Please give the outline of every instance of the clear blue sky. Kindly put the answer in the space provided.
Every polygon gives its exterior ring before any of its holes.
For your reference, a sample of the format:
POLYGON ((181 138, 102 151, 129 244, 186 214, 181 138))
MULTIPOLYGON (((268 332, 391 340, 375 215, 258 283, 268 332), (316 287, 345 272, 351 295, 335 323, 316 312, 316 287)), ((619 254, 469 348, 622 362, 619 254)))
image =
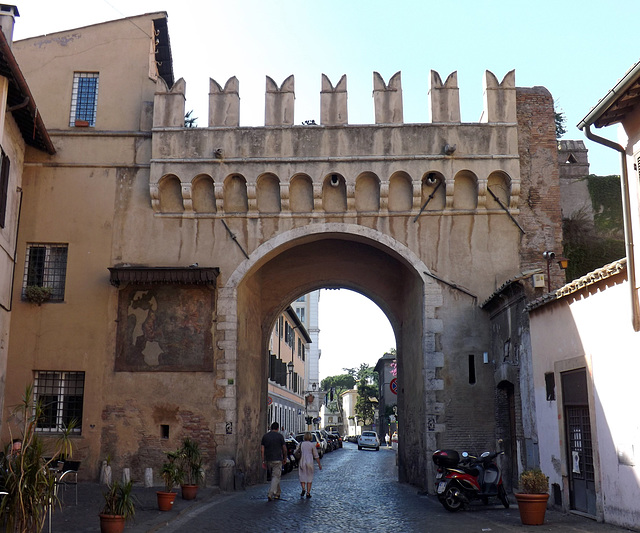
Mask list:
MULTIPOLYGON (((256 126, 263 125, 265 76, 271 76, 279 86, 292 73, 295 77, 295 124, 311 118, 319 122, 321 75, 326 74, 335 85, 343 74, 347 75, 350 124, 374 123, 372 80, 375 70, 387 81, 398 71, 402 71, 405 122, 428 122, 429 70, 436 70, 443 80, 457 70, 463 122, 477 122, 482 111, 482 82, 485 69, 492 71, 499 80, 515 68, 517 87, 545 86, 553 95, 558 109, 566 113, 568 133, 563 138, 583 140, 588 148, 592 174, 619 174, 619 157, 610 150, 590 142, 575 126, 640 57, 637 33, 632 22, 638 7, 637 0, 619 0, 614 3, 593 0, 569 1, 395 0, 228 0, 188 1, 142 0, 17 0, 20 13, 14 34, 15 40, 150 12, 167 11, 176 79, 183 77, 187 85, 187 110, 193 109, 200 125, 206 125, 209 77, 223 85, 232 75, 240 79, 241 125, 256 126)), ((363 304, 361 298, 339 300, 335 291, 324 291, 321 300, 321 377, 341 372, 342 367, 358 367, 361 361, 373 364, 392 344, 391 328, 379 309, 363 304), (365 335, 368 346, 351 347, 349 337, 363 339, 365 335)), ((597 133, 616 139, 614 127, 597 133)))

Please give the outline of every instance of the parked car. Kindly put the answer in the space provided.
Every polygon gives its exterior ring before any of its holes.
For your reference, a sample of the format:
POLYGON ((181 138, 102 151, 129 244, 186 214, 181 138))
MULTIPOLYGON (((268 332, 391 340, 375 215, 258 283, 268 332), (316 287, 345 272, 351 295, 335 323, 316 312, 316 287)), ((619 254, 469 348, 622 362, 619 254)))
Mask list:
MULTIPOLYGON (((317 435, 316 436, 315 432, 311 432, 312 442, 316 443, 316 448, 318 452, 319 457, 322 458, 324 454, 321 443, 320 442, 317 435)), ((295 440, 301 443, 304 439, 304 433, 299 434, 295 435, 295 440)))
POLYGON ((321 446, 323 454, 327 453, 327 443, 326 439, 323 438, 322 435, 319 430, 315 430, 311 433, 316 435, 317 439, 321 446))
POLYGON ((378 451, 380 447, 380 442, 377 433, 374 431, 363 431, 361 435, 358 438, 357 445, 358 443, 358 450, 362 450, 364 448, 373 448, 378 451))
POLYGON ((343 439, 341 435, 336 431, 332 431, 334 432, 330 432, 330 435, 334 437, 337 441, 338 447, 341 448, 343 447, 343 439))
POLYGON ((327 443, 327 451, 332 451, 336 449, 337 449, 337 445, 326 430, 319 430, 322 437, 327 443))
POLYGON ((336 450, 337 449, 343 446, 340 438, 336 435, 328 432, 327 437, 328 441, 331 443, 332 449, 336 450))

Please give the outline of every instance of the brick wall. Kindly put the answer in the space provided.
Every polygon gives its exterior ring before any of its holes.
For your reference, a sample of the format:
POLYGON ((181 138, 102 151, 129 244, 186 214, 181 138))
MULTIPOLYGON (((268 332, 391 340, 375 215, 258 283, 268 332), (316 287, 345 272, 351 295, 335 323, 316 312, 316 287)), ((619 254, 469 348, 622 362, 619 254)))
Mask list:
MULTIPOLYGON (((562 223, 557 144, 555 133, 555 116, 553 98, 547 89, 543 87, 517 88, 516 94, 521 183, 519 214, 517 218, 525 233, 522 237, 520 251, 522 270, 542 268, 546 276, 547 265, 541 254, 546 250, 554 251, 557 257, 562 256, 562 223)), ((550 265, 552 290, 564 284, 564 273, 554 260, 550 265)))

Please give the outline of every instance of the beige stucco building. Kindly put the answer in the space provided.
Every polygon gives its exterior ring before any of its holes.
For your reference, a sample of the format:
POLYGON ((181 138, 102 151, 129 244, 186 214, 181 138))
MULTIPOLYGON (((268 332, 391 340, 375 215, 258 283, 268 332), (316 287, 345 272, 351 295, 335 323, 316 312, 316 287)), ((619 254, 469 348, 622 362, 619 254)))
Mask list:
MULTIPOLYGON (((424 104, 431 107, 431 124, 403 123, 401 72, 387 82, 373 73, 374 124, 348 124, 346 75, 335 86, 322 75, 319 125, 294 125, 294 76, 277 85, 270 77, 265 82, 265 127, 239 127, 239 79, 210 83, 208 124, 200 128, 184 127, 186 81, 173 79, 166 13, 152 13, 20 41, 13 47, 47 124, 56 154, 25 150, 24 199, 16 264, 12 320, 8 355, 6 403, 15 402, 26 384, 35 380, 37 392, 53 405, 40 431, 54 433, 73 416, 81 421, 76 436, 82 477, 97 478, 99 464, 109 455, 115 472, 127 466, 138 480, 145 468, 160 468, 164 454, 188 435, 202 443, 210 481, 216 483, 218 461, 231 458, 251 482, 261 479, 259 443, 268 419, 269 336, 283 310, 300 296, 321 288, 348 288, 364 294, 383 309, 395 333, 398 365, 399 479, 431 487, 431 454, 437 447, 495 447, 496 387, 493 370, 480 362, 492 343, 489 316, 479 305, 509 278, 525 277, 543 265, 542 251, 561 248, 561 220, 553 100, 546 88, 517 88, 512 70, 501 81, 488 71, 483 80, 484 107, 480 123, 461 123, 456 72, 443 81, 434 70, 424 104), (23 298, 27 284, 53 286, 51 301, 38 307, 23 298), (44 276, 34 276, 31 267, 42 256, 44 276)), ((555 264, 550 269, 552 286, 560 286, 563 274, 555 264)), ((545 291, 528 284, 532 297, 545 291)))

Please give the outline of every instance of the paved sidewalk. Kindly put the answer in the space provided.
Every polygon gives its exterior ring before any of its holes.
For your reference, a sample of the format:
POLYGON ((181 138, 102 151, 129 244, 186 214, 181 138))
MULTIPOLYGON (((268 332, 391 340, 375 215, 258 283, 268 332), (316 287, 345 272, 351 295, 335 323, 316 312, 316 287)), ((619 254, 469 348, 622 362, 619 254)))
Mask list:
MULTIPOLYGON (((103 493, 106 487, 97 483, 85 483, 81 482, 78 486, 78 506, 75 505, 75 496, 73 488, 68 488, 64 497, 65 501, 61 508, 56 508, 53 514, 51 532, 59 533, 100 532, 100 520, 98 515, 104 503, 103 493)), ((159 511, 155 492, 163 487, 144 488, 143 486, 134 486, 133 492, 138 500, 136 507, 135 519, 127 523, 125 531, 129 533, 149 533, 157 531, 175 519, 193 510, 221 493, 218 487, 208 487, 200 488, 196 500, 187 501, 182 499, 179 488, 173 509, 167 512, 159 511)), ((45 524, 44 532, 49 532, 49 525, 45 524)))

